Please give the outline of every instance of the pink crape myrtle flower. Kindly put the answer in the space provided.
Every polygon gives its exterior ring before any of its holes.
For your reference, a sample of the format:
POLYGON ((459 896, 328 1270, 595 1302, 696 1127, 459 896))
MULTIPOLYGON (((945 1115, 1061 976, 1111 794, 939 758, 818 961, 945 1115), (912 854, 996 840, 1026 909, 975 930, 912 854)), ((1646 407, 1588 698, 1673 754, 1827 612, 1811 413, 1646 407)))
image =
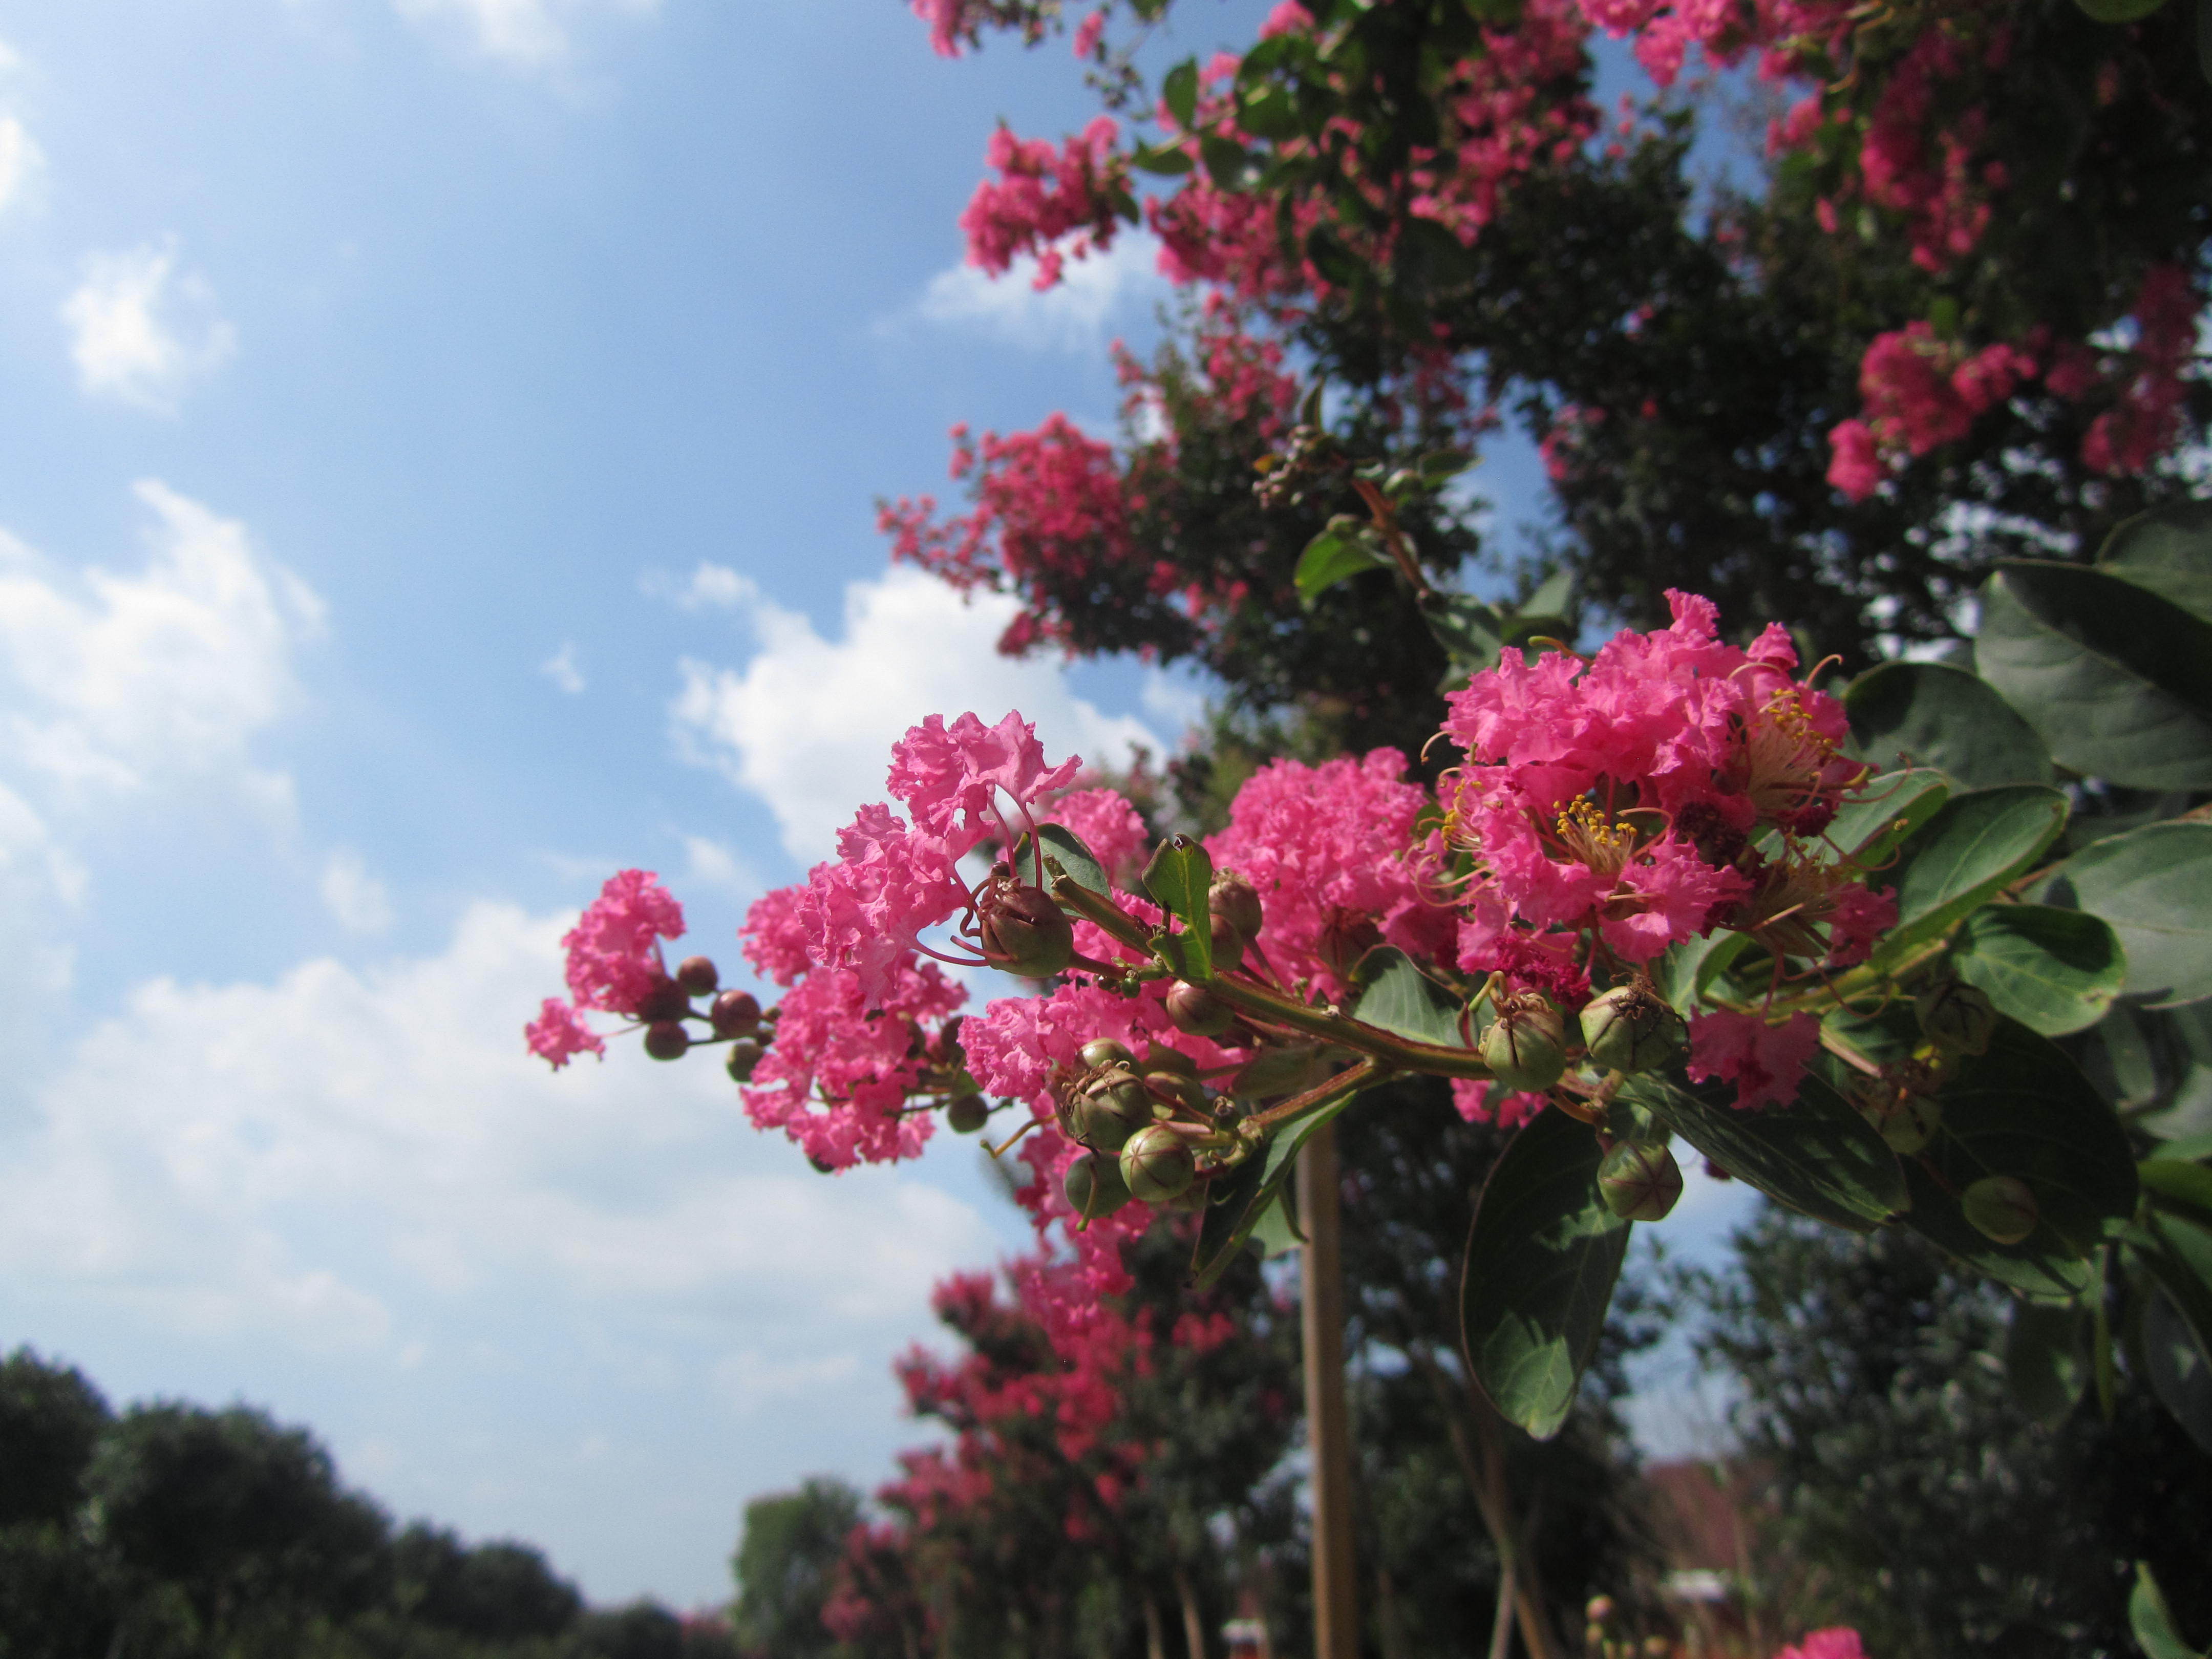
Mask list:
POLYGON ((1808 1632, 1796 1645, 1786 1647, 1778 1652, 1774 1659, 1866 1659, 1860 1636, 1854 1628, 1838 1626, 1808 1632))
POLYGON ((525 1031, 529 1050, 549 1061, 556 1071, 575 1055, 587 1051, 604 1057, 605 1042, 584 1024, 567 1002, 550 997, 544 1001, 539 1018, 526 1025, 525 1031))
POLYGON ((1686 1068, 1690 1078, 1702 1081, 1717 1079, 1736 1084, 1738 1109, 1749 1109, 1768 1103, 1785 1103, 1794 1097, 1807 1066, 1820 1043, 1820 1019, 1814 1013, 1796 1013, 1780 1025, 1771 1025, 1758 1015, 1724 1010, 1693 1017, 1690 1022, 1690 1054, 1686 1068))
POLYGON ((941 715, 932 714, 894 746, 888 787, 908 806, 917 829, 937 837, 950 857, 956 859, 1006 827, 996 802, 1001 791, 1024 811, 1042 795, 1066 787, 1082 768, 1079 757, 1048 766, 1033 725, 1012 712, 988 728, 971 712, 947 725, 941 715))
POLYGON ((667 978, 657 940, 680 937, 685 930, 681 907, 649 871, 621 870, 605 883, 599 896, 585 909, 576 927, 564 937, 568 981, 575 1008, 638 1014, 647 995, 667 978))

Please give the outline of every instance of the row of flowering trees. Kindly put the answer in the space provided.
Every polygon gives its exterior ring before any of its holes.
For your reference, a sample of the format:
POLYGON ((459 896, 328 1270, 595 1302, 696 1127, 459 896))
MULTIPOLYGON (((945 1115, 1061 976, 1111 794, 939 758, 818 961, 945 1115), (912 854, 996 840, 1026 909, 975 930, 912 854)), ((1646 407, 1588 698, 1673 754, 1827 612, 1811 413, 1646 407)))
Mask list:
POLYGON ((1073 1378, 1129 1322, 1130 1253, 1169 1216, 1203 1287, 1258 1242, 1296 1237, 1287 1176, 1298 1150, 1335 1117, 1407 1079, 1437 1079, 1467 1118, 1518 1127, 1474 1207, 1458 1299, 1466 1366, 1502 1418, 1540 1437, 1567 1420, 1635 1223, 1663 1218, 1680 1188, 1674 1139, 1808 1216, 1853 1231, 1904 1226, 2019 1296, 2022 1386, 2099 1396, 2142 1382, 2212 1449, 2212 1183, 2191 1009, 2211 996, 2212 830, 2194 814, 2212 788, 2212 524, 2187 506, 2211 401, 2200 362, 2211 102, 2197 15, 2178 0, 1994 0, 1958 6, 1319 0, 1277 7, 1249 50, 1176 64, 1152 91, 1136 64, 1169 0, 1112 0, 1071 20, 1048 0, 918 0, 941 52, 1073 23, 1109 112, 1060 145, 999 131, 963 223, 973 262, 994 273, 1031 254, 1041 287, 1142 222, 1189 306, 1154 362, 1121 358, 1129 422, 1118 446, 1054 416, 1031 434, 955 435, 967 512, 906 498, 883 509, 896 556, 1023 601, 1003 649, 1194 656, 1218 675, 1239 748, 1297 747, 1237 781, 1199 754, 1180 767, 1185 806, 1226 808, 1212 834, 1155 838, 1133 800, 1042 749, 1022 718, 932 717, 894 749, 884 805, 862 806, 829 863, 754 907, 742 935, 772 1006, 660 951, 681 912, 648 875, 618 875, 570 938, 569 1000, 547 1003, 530 1041, 555 1064, 604 1045, 586 1012, 624 1017, 658 1058, 723 1043, 750 1115, 828 1170, 914 1155, 940 1115, 1020 1160, 1040 1242, 1017 1296, 1073 1378), (1508 420, 1539 437, 1558 499, 1557 576, 1509 605, 1474 599, 1457 580, 1485 547, 1458 473, 1508 420), (1697 185, 1690 76, 1771 112, 1757 190, 1697 185), (1608 116, 1592 94, 1594 36, 1626 37, 1654 89, 1608 116), (971 1012, 948 963, 1006 969, 1030 988, 971 1012), (1951 640, 1950 663, 1876 663, 1885 642, 1951 640))

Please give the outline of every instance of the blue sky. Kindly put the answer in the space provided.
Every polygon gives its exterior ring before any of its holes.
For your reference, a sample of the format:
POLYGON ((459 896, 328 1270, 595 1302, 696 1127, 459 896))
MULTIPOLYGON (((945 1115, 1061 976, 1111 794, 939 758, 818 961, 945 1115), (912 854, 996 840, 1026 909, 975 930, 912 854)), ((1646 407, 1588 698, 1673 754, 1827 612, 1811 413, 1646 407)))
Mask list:
MULTIPOLYGON (((753 1134, 714 1066, 654 1067, 629 1046, 554 1077, 521 1052, 520 1024, 557 982, 557 936, 611 869, 655 867, 687 901, 696 939, 733 969, 732 927, 752 895, 798 875, 880 779, 890 738, 927 711, 1025 709, 1059 752, 1173 739, 1197 693, 1133 665, 1009 665, 989 650, 1004 614, 886 568, 872 499, 944 487, 948 425, 1028 427, 1056 408, 1103 430, 1115 403, 1104 342, 1146 339, 1160 289, 1139 242, 1046 300, 962 270, 957 223, 993 119, 1057 134, 1091 109, 1065 45, 939 61, 896 0, 0 0, 0 977, 9 1071, 0 1085, 0 1338, 79 1363, 117 1398, 247 1399, 321 1434, 345 1473, 398 1512, 537 1541, 596 1599, 718 1600, 743 1501, 817 1469, 872 1484, 917 1431, 900 1418, 888 1361, 927 1328, 928 1285, 1020 1241, 962 1142, 906 1169, 817 1178, 787 1144, 753 1134)), ((1176 52, 1238 38, 1265 6, 1189 7, 1176 52)))

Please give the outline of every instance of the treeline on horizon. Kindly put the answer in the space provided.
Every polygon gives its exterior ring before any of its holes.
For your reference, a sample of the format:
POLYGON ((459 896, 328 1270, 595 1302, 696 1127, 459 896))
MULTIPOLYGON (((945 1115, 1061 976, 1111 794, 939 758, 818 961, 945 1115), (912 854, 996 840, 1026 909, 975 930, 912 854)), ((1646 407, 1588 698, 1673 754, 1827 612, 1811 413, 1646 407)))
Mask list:
POLYGON ((465 1544, 452 1530, 417 1518, 401 1528, 374 1500, 341 1484, 332 1456, 308 1429, 282 1425, 264 1411, 238 1404, 216 1410, 165 1399, 115 1409, 76 1368, 20 1346, 0 1363, 0 1659, 734 1659, 739 1649, 715 1615, 681 1615, 647 1599, 618 1607, 592 1608, 535 1547, 509 1539, 465 1544))

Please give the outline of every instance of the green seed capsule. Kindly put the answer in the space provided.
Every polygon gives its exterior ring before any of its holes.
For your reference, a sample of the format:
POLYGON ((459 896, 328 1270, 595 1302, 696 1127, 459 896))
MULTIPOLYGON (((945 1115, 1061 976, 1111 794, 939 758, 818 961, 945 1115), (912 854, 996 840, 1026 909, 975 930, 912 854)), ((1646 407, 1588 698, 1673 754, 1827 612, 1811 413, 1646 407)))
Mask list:
POLYGON ((1601 1162, 1597 1180, 1605 1202, 1616 1216, 1633 1221, 1657 1221, 1664 1218, 1674 1208, 1683 1190, 1683 1176, 1670 1150, 1664 1146, 1632 1141, 1616 1144, 1601 1162))
POLYGON ((2010 1175, 1994 1175, 1972 1182, 1960 1195, 1961 1208, 1967 1220, 1981 1233, 2000 1245, 2019 1243, 2032 1234, 2039 1222, 2039 1206, 2026 1182, 2010 1175))
POLYGON ((1191 1150, 1184 1139, 1164 1124, 1155 1124, 1133 1135, 1121 1151, 1120 1163, 1121 1177, 1131 1195, 1147 1203, 1161 1204, 1173 1200, 1190 1188, 1195 1177, 1195 1162, 1191 1150))
POLYGON ((1088 1069, 1103 1070, 1117 1065, 1133 1067, 1136 1060, 1131 1050, 1123 1044, 1112 1039, 1097 1038, 1085 1044, 1080 1052, 1082 1061, 1088 1069))
POLYGON ((1113 1214, 1129 1201, 1131 1194, 1115 1158, 1092 1152, 1071 1163, 1063 1178, 1063 1190, 1072 1207, 1085 1222, 1113 1214))
POLYGON ((1986 1051, 1996 1030, 1999 1016, 1991 1000, 1980 989, 1957 981, 1943 981, 1924 989, 1915 998, 1914 1011, 1923 1034, 1940 1048, 1961 1054, 1980 1054, 1986 1051))
POLYGON ((964 1134, 978 1133, 985 1127, 989 1115, 989 1105, 981 1094, 969 1094, 956 1097, 949 1103, 946 1112, 947 1125, 953 1132, 964 1134))
POLYGON ((1646 988, 1632 985, 1617 987, 1594 998, 1580 1013, 1580 1028, 1592 1064, 1602 1069, 1633 1074, 1662 1067, 1681 1047, 1685 1025, 1675 1011, 1646 988))
POLYGON ((1482 1059, 1501 1086, 1515 1092, 1540 1092, 1552 1087, 1565 1072, 1566 1060, 1563 1021, 1559 1012, 1540 997, 1530 995, 1509 999, 1499 1009, 1498 1017, 1483 1034, 1482 1059))

